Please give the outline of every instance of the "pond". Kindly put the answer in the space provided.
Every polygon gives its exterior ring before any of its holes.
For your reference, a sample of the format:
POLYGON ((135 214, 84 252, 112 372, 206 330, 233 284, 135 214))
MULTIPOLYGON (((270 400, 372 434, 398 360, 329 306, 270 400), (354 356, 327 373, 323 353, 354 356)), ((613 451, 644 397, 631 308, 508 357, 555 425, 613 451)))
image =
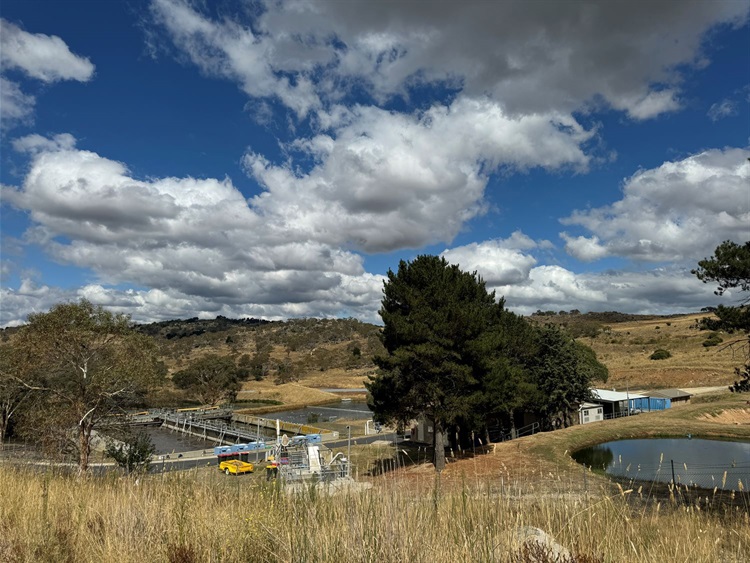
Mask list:
POLYGON ((199 450, 214 451, 215 442, 183 434, 179 432, 160 427, 146 427, 142 429, 149 437, 155 448, 155 454, 160 455, 199 450))
POLYGON ((675 438, 671 439, 637 439, 613 441, 601 444, 575 452, 572 456, 574 460, 594 469, 616 477, 646 481, 670 482, 673 478, 677 483, 709 489, 716 487, 727 490, 748 490, 750 483, 750 443, 702 439, 675 438))
POLYGON ((301 424, 315 424, 315 422, 326 422, 334 420, 362 420, 371 419, 373 415, 369 409, 366 402, 350 401, 343 401, 339 403, 332 403, 320 406, 309 406, 299 409, 273 412, 260 415, 264 418, 269 419, 273 419, 277 418, 284 421, 301 424))

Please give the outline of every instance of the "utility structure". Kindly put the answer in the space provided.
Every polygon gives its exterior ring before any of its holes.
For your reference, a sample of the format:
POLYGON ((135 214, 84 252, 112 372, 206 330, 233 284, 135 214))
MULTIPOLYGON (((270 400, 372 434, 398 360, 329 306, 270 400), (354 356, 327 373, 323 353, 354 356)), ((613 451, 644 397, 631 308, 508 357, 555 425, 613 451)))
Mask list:
POLYGON ((270 453, 276 462, 278 469, 278 476, 285 484, 310 481, 321 482, 329 482, 348 477, 350 473, 350 462, 348 458, 344 458, 342 452, 334 455, 329 451, 326 459, 325 452, 321 451, 321 440, 320 435, 314 435, 296 436, 291 439, 284 434, 277 442, 270 453))

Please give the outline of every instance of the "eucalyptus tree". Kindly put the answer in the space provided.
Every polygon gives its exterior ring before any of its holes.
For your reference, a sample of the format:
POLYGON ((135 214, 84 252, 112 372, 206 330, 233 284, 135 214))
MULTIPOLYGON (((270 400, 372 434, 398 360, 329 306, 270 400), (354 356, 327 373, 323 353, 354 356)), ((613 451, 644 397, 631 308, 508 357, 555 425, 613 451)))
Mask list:
POLYGON ((34 426, 31 434, 51 447, 77 455, 79 472, 83 474, 88 469, 94 431, 107 426, 112 415, 122 413, 124 408, 139 404, 148 389, 159 382, 164 374, 163 367, 157 359, 155 345, 151 339, 133 330, 129 316, 111 312, 86 300, 78 302, 56 304, 49 312, 31 314, 17 337, 17 345, 20 351, 35 364, 37 376, 33 382, 22 382, 25 388, 38 395, 37 410, 32 422, 34 426))
POLYGON ((545 429, 552 429, 559 426, 567 427, 573 424, 573 416, 581 403, 590 398, 590 387, 593 380, 607 381, 608 369, 597 360, 595 352, 587 346, 574 340, 571 335, 556 325, 549 324, 537 328, 535 341, 529 343, 533 353, 529 358, 527 374, 532 384, 531 392, 526 396, 526 407, 540 416, 545 429))
POLYGON ((4 446, 5 440, 12 423, 20 409, 28 402, 31 392, 27 385, 32 382, 33 372, 33 366, 11 342, 0 344, 0 451, 4 446))
POLYGON ((211 405, 226 401, 233 401, 240 388, 240 372, 232 358, 215 354, 208 354, 190 362, 187 368, 173 374, 172 379, 176 386, 185 390, 202 403, 211 405))

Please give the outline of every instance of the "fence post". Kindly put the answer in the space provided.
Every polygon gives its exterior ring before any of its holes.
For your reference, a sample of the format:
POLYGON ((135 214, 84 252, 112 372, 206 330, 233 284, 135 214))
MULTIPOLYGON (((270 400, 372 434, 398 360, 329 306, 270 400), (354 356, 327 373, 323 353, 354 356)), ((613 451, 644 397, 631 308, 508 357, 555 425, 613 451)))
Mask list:
POLYGON ((673 485, 676 486, 676 481, 674 467, 674 461, 672 460, 670 460, 671 464, 672 478, 673 485))

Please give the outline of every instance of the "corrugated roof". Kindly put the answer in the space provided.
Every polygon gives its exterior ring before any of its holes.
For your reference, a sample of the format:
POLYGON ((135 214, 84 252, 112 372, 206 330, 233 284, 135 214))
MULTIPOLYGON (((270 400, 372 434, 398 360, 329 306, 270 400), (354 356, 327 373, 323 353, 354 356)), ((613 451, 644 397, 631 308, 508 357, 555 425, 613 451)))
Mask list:
POLYGON ((688 398, 693 395, 679 389, 662 389, 650 392, 650 396, 654 397, 674 399, 679 398, 688 398))
POLYGON ((583 409, 587 409, 601 407, 602 405, 598 403, 585 402, 580 405, 579 410, 583 409))
POLYGON ((599 389, 592 389, 592 398, 607 402, 613 402, 624 401, 631 399, 646 398, 646 396, 638 394, 625 392, 619 392, 611 390, 599 389))

